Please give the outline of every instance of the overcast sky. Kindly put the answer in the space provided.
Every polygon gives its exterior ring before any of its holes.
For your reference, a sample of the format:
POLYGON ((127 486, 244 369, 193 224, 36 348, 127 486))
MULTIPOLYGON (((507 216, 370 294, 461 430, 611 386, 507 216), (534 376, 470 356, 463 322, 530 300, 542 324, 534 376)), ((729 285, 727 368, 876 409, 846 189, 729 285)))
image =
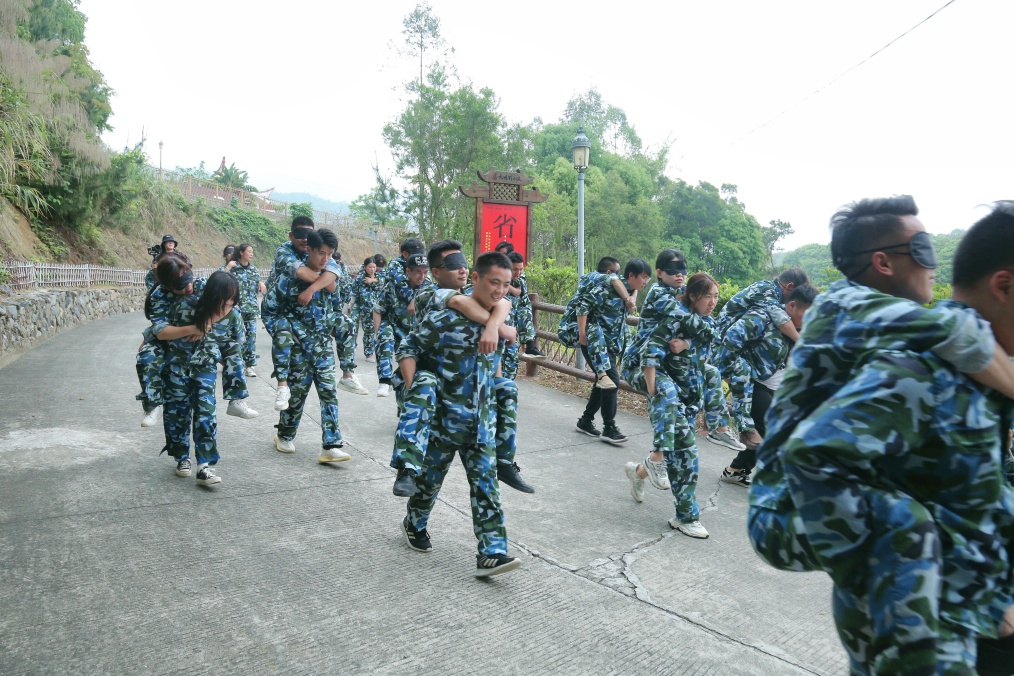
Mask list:
MULTIPOLYGON (((796 233, 785 246, 828 241, 827 219, 839 205, 861 197, 913 193, 930 232, 945 232, 972 224, 978 204, 1014 197, 1014 142, 1011 131, 1011 57, 1009 31, 1014 22, 1014 3, 998 0, 958 0, 863 65, 842 75, 944 5, 947 0, 731 1, 600 3, 553 1, 517 4, 430 0, 461 77, 498 94, 502 112, 510 122, 558 121, 569 98, 595 87, 607 102, 622 108, 649 149, 673 140, 668 175, 688 182, 737 183, 741 200, 763 225, 773 218, 791 221, 796 233)), ((418 74, 418 64, 396 56, 390 44, 402 45, 402 19, 415 7, 414 0, 351 3, 184 0, 168 3, 82 0, 80 8, 88 17, 86 40, 94 62, 116 93, 107 143, 116 150, 138 141, 144 127, 153 164, 159 161, 158 141, 163 141, 162 166, 217 166, 222 157, 248 172, 257 187, 309 192, 334 200, 352 200, 372 187, 371 163, 393 169, 380 131, 405 107, 400 84, 418 74)))

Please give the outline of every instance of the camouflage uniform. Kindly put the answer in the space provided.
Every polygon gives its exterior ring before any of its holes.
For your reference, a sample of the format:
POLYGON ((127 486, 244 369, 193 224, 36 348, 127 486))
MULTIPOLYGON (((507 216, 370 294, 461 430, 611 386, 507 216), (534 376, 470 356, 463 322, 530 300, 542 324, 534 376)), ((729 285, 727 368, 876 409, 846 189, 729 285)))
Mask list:
POLYGON ((749 532, 754 548, 766 562, 782 570, 826 570, 835 582, 834 605, 837 626, 856 673, 886 672, 924 668, 927 672, 960 673, 975 661, 973 634, 995 635, 997 619, 1011 601, 1009 556, 1014 498, 1000 478, 998 409, 1010 403, 989 399, 978 386, 946 365, 969 372, 982 371, 994 354, 990 327, 969 308, 945 301, 932 310, 842 279, 815 301, 767 418, 768 436, 758 451, 758 467, 750 490, 749 532), (885 411, 902 407, 906 416, 885 416, 885 411))
POLYGON ((144 281, 146 289, 149 290, 158 283, 154 267, 149 269, 145 276, 144 281))
POLYGON ((681 303, 681 311, 672 313, 654 326, 642 327, 625 351, 623 361, 623 377, 630 385, 648 398, 649 414, 654 433, 653 450, 663 452, 674 499, 675 516, 682 524, 698 520, 699 510, 695 495, 698 476, 698 457, 695 435, 695 420, 704 402, 707 386, 704 369, 715 334, 714 326, 704 318, 692 313, 681 303), (649 395, 644 375, 644 367, 655 367, 655 395, 649 395), (689 341, 690 346, 678 355, 671 353, 669 342, 673 337, 689 341))
POLYGON ((245 342, 243 348, 243 358, 245 365, 251 367, 256 365, 258 357, 256 353, 256 337, 257 321, 260 316, 260 310, 256 297, 260 280, 260 274, 256 267, 250 265, 244 266, 238 263, 229 272, 238 280, 240 288, 240 300, 238 309, 242 315, 245 333, 245 342))
POLYGON ((412 320, 406 309, 414 297, 415 292, 409 284, 405 268, 405 259, 400 256, 390 260, 384 270, 384 280, 374 306, 374 311, 381 315, 381 321, 377 337, 377 371, 379 379, 392 379, 394 370, 394 355, 405 336, 411 328, 412 320))
MULTIPOLYGON (((165 365, 163 376, 164 413, 163 418, 166 446, 162 449, 178 461, 189 457, 191 426, 193 430, 195 454, 199 463, 214 464, 218 458, 216 441, 217 429, 214 388, 218 362, 224 362, 222 381, 225 399, 243 399, 248 396, 240 351, 242 316, 235 310, 215 324, 205 337, 195 343, 180 339, 165 342, 165 365)), ((151 326, 145 329, 146 338, 153 338, 168 326, 186 326, 193 323, 193 310, 206 282, 201 277, 193 282, 193 295, 179 296, 161 287, 153 293, 151 326)))
POLYGON ((619 277, 614 273, 605 274, 591 271, 579 279, 578 287, 573 298, 567 304, 558 326, 558 336, 561 343, 570 348, 580 348, 577 316, 587 316, 586 331, 587 344, 586 348, 589 364, 595 373, 603 373, 612 369, 615 358, 611 360, 610 355, 622 354, 622 348, 616 349, 616 336, 608 336, 606 331, 613 317, 605 318, 607 303, 614 297, 622 306, 623 301, 619 299, 611 285, 611 281, 619 277))
POLYGON ((497 430, 494 393, 499 380, 495 375, 496 363, 493 355, 479 354, 478 345, 484 326, 471 321, 450 309, 428 313, 419 326, 405 338, 398 355, 399 359, 410 357, 419 361, 429 361, 431 372, 438 375, 436 396, 430 403, 432 413, 427 452, 416 482, 417 490, 408 500, 407 511, 409 524, 415 532, 425 530, 439 490, 456 452, 462 456, 470 489, 473 529, 478 540, 478 550, 481 555, 507 554, 507 538, 496 473, 495 446, 497 430))
POLYGON ((723 336, 733 323, 743 316, 747 311, 762 308, 767 311, 771 320, 777 328, 791 320, 783 307, 783 293, 777 280, 762 280, 751 285, 737 293, 727 301, 721 310, 717 319, 720 332, 723 336))
MULTIPOLYGON (((324 448, 341 447, 343 443, 340 430, 334 352, 331 347, 331 338, 339 316, 332 297, 338 295, 338 291, 330 292, 325 289, 316 292, 306 306, 299 306, 297 298, 311 285, 295 277, 284 276, 277 280, 277 306, 280 313, 287 321, 294 339, 289 378, 290 395, 288 408, 279 412, 279 422, 276 426, 279 438, 290 442, 295 438, 311 384, 316 387, 321 410, 322 444, 324 448)), ((339 270, 332 260, 324 270, 337 274, 339 270)))
POLYGON ((276 252, 272 267, 266 285, 267 292, 262 300, 261 309, 262 320, 266 329, 272 338, 272 356, 273 370, 272 377, 281 382, 287 382, 289 374, 293 336, 288 320, 280 314, 277 308, 277 294, 276 289, 279 277, 283 275, 295 279, 298 268, 303 267, 306 259, 306 253, 297 253, 289 241, 280 246, 276 252))
POLYGON ((533 319, 532 303, 528 294, 526 277, 522 274, 518 279, 511 282, 512 287, 522 290, 520 295, 506 294, 512 305, 508 325, 516 328, 518 334, 517 341, 505 347, 502 362, 502 373, 504 377, 515 380, 519 366, 519 355, 521 347, 536 337, 533 319))
MULTIPOLYGON (((399 469, 403 467, 414 469, 418 474, 421 470, 428 446, 432 404, 437 395, 437 377, 431 369, 434 365, 424 356, 417 360, 417 366, 412 385, 405 391, 403 405, 395 440, 395 444, 390 466, 399 469)), ((516 451, 518 389, 512 378, 498 377, 494 389, 496 404, 496 456, 498 464, 513 465, 516 451)), ((430 313, 446 309, 448 300, 460 292, 450 289, 427 289, 416 295, 416 328, 430 313)), ((494 373, 502 350, 498 350, 494 355, 494 373)))
POLYGON ((346 372, 353 372, 357 367, 355 355, 356 322, 343 311, 351 297, 351 281, 343 262, 337 262, 336 268, 339 275, 335 293, 330 294, 333 308, 335 322, 333 331, 340 368, 346 372))
POLYGON ((754 380, 766 380, 784 366, 791 344, 774 323, 767 309, 755 308, 747 311, 728 327, 720 344, 716 361, 723 377, 729 379, 731 396, 733 401, 733 416, 737 427, 741 432, 756 429, 751 413, 754 380))
POLYGON ((360 271, 352 284, 351 293, 353 301, 352 318, 353 322, 361 327, 363 338, 364 356, 369 357, 375 353, 376 349, 377 337, 374 329, 372 311, 382 284, 380 281, 369 284, 365 283, 365 271, 360 271))
MULTIPOLYGON (((143 331, 144 342, 136 357, 136 371, 141 389, 135 399, 142 402, 143 409, 146 414, 164 404, 163 391, 163 373, 165 366, 165 346, 151 331, 149 326, 143 331)), ((164 316, 168 313, 170 301, 164 288, 160 287, 150 292, 149 301, 151 310, 150 315, 153 323, 156 317, 164 316)))

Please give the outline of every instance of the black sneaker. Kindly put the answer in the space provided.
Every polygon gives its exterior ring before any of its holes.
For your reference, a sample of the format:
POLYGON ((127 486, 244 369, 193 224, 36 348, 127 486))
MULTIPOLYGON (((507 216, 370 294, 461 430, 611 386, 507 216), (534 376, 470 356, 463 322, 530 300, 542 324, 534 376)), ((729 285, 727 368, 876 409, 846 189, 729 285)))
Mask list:
POLYGON ((398 471, 397 478, 393 486, 393 495, 400 497, 411 497, 416 491, 416 471, 410 468, 403 468, 398 471))
POLYGON ((619 445, 627 441, 627 437, 621 433, 615 425, 611 426, 606 426, 603 431, 600 438, 603 441, 615 445, 619 445))
POLYGON ((425 553, 429 553, 432 549, 431 542, 428 533, 425 529, 418 531, 413 530, 408 523, 408 518, 406 515, 401 524, 401 528, 405 536, 408 546, 413 550, 425 553))
POLYGON ((576 430, 594 438, 601 438, 601 432, 595 425, 593 421, 581 417, 576 424, 576 430))
POLYGON ((179 460, 176 467, 175 474, 180 477, 187 477, 191 476, 191 460, 184 458, 186 459, 179 460))
POLYGON ((521 567, 521 562, 519 559, 500 554, 489 556, 477 555, 477 568, 476 577, 486 577, 511 571, 521 567))
POLYGON ((751 484, 750 474, 750 470, 745 469, 733 470, 731 473, 728 469, 724 469, 721 477, 721 481, 749 488, 751 484))
POLYGON ((521 492, 530 494, 535 493, 534 487, 524 481, 520 475, 520 468, 517 463, 509 464, 497 463, 497 477, 499 482, 507 485, 521 492))
POLYGON ((524 355, 530 358, 539 360, 546 359, 546 355, 543 354, 537 347, 534 340, 527 343, 524 351, 524 355))
POLYGON ((199 470, 196 476, 196 482, 200 485, 208 486, 221 483, 221 478, 215 474, 213 470, 209 467, 204 467, 199 470))

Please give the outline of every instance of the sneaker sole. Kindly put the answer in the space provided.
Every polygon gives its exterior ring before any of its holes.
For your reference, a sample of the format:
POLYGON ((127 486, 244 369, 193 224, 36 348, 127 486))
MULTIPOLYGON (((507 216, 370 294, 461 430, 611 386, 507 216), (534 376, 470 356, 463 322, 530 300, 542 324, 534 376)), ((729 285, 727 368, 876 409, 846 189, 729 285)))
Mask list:
POLYGON ((352 393, 365 396, 369 395, 369 391, 362 387, 358 388, 348 385, 344 385, 339 382, 338 387, 343 390, 352 393))
POLYGON ((626 474, 631 483, 631 495, 636 502, 639 503, 643 502, 643 488, 640 497, 638 494, 635 487, 635 480, 641 478, 636 475, 636 468, 625 467, 626 474))
POLYGON ((515 559, 512 561, 495 568, 485 569, 478 569, 475 575, 478 578, 483 578, 501 574, 515 570, 521 566, 521 559, 515 559))
POLYGON ((425 553, 429 553, 432 551, 432 547, 424 549, 414 546, 409 539, 407 529, 403 520, 401 524, 401 528, 403 533, 405 537, 406 542, 411 549, 418 552, 425 553))
POLYGON ((498 478, 498 483, 508 486, 517 491, 528 494, 534 494, 536 490, 532 486, 525 484, 518 484, 514 482, 509 482, 502 479, 498 478))
POLYGON ((707 539, 710 537, 710 533, 701 535, 702 534, 693 534, 682 528, 676 528, 676 530, 685 535, 694 539, 707 539))
POLYGON ((579 427, 575 426, 575 430, 592 438, 599 439, 601 436, 601 434, 597 434, 584 430, 579 427))
POLYGON ((714 438, 710 435, 706 437, 708 441, 714 444, 722 446, 732 450, 740 452, 748 449, 744 444, 735 445, 733 442, 714 438))
POLYGON ((259 412, 253 412, 253 414, 236 412, 235 413, 227 411, 227 415, 229 415, 243 419, 252 419, 260 416, 259 412))
POLYGON ((219 484, 222 482, 221 477, 216 476, 211 479, 206 480, 198 479, 196 481, 197 484, 203 486, 207 486, 219 484))
POLYGON ((334 458, 327 456, 319 455, 316 461, 320 464, 327 464, 331 463, 344 462, 350 460, 351 456, 339 458, 334 458))
POLYGON ((622 440, 612 439, 607 437, 603 435, 604 436, 597 437, 602 441, 612 445, 617 446, 621 445, 627 441, 627 438, 623 438, 622 440))
POLYGON ((188 470, 184 471, 176 470, 175 473, 176 476, 186 478, 190 477, 192 475, 192 471, 188 470))
POLYGON ((750 483, 744 483, 740 481, 733 479, 724 477, 726 476, 721 476, 720 481, 734 485, 737 485, 746 488, 750 488, 750 483))
POLYGON ((279 444, 279 440, 276 438, 274 441, 275 447, 277 451, 282 453, 289 454, 293 454, 296 452, 295 449, 289 450, 281 448, 279 444))

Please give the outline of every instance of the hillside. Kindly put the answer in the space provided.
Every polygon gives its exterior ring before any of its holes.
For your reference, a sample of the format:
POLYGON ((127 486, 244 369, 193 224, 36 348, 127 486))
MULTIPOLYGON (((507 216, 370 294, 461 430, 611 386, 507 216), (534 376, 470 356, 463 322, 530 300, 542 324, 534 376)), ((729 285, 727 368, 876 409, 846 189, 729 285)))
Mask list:
POLYGON ((307 193, 299 192, 285 192, 273 191, 271 195, 271 200, 292 203, 308 203, 318 210, 338 214, 349 214, 348 202, 341 201, 337 202, 307 193))
MULTIPOLYGON (((101 228, 88 240, 71 228, 55 226, 34 231, 25 217, 7 201, 0 197, 0 259, 79 264, 91 264, 138 269, 146 269, 151 261, 145 249, 161 241, 163 234, 172 234, 197 267, 213 267, 221 264, 221 252, 226 245, 249 241, 255 248, 255 265, 269 268, 275 248, 287 239, 287 223, 270 221, 261 215, 228 207, 176 209, 164 215, 157 227, 141 217, 115 227, 101 228)), ((372 241, 358 233, 337 231, 343 255, 350 265, 361 263, 363 258, 374 253, 372 241)), ((397 251, 382 250, 385 255, 397 255, 397 251)), ((387 244, 386 248, 396 249, 397 245, 387 244)))

